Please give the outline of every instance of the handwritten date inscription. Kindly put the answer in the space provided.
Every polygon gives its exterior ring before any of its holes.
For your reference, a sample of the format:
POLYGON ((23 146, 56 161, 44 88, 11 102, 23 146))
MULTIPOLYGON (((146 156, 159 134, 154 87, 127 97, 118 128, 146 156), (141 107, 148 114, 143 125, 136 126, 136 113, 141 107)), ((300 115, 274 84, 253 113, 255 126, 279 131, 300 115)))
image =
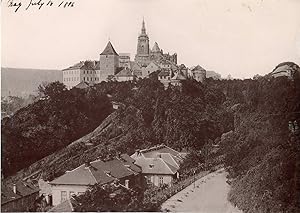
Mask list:
POLYGON ((24 8, 24 10, 28 10, 32 8, 36 8, 36 9, 40 10, 45 7, 52 7, 67 8, 74 7, 75 3, 74 1, 56 0, 30 0, 26 1, 16 0, 8 0, 7 3, 7 5, 8 7, 13 9, 15 11, 13 12, 18 12, 20 8, 24 8))

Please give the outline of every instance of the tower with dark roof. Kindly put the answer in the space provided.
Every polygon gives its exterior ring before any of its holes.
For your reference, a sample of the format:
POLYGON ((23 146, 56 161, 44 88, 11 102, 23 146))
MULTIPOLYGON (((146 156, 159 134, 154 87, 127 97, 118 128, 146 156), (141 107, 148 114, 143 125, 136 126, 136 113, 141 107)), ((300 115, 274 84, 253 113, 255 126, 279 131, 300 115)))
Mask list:
POLYGON ((146 31, 144 19, 143 18, 141 33, 138 37, 137 52, 136 56, 135 57, 135 61, 139 64, 143 66, 148 65, 150 61, 150 57, 149 42, 149 38, 147 34, 146 35, 146 31))
POLYGON ((108 77, 116 74, 118 66, 119 66, 119 56, 117 52, 115 50, 110 41, 109 41, 103 52, 100 55, 100 81, 107 81, 108 77))

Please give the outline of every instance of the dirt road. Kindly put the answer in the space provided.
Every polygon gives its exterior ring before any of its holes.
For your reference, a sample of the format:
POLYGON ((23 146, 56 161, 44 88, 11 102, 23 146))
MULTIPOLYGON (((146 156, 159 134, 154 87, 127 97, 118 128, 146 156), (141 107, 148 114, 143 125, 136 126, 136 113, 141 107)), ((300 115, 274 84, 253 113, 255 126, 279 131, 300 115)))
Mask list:
POLYGON ((212 213, 243 213, 233 206, 227 199, 227 195, 229 191, 230 187, 226 182, 226 177, 227 173, 222 169, 203 177, 195 182, 195 189, 193 184, 189 186, 166 201, 162 206, 162 210, 168 210, 174 212, 189 212, 212 213))

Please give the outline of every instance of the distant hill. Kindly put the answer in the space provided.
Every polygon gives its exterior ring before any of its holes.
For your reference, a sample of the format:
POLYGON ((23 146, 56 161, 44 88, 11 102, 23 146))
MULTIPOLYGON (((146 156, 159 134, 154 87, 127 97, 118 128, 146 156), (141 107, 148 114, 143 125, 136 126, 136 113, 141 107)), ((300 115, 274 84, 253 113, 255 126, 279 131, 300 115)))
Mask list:
POLYGON ((25 96, 36 92, 39 85, 44 82, 62 81, 62 74, 60 70, 55 70, 33 69, 11 68, 5 68, 1 67, 1 96, 6 96, 10 95, 15 96, 25 96))

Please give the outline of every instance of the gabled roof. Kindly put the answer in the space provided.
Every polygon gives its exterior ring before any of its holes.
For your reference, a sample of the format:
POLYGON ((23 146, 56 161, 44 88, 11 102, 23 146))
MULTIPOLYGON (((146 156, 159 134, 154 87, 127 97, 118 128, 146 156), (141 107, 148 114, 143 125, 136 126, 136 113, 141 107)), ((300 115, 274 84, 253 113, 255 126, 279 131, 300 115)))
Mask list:
POLYGON ((99 61, 79 61, 81 62, 77 63, 76 64, 65 69, 63 69, 63 71, 68 70, 75 70, 79 69, 84 70, 93 70, 100 69, 99 66, 99 61))
POLYGON ((139 64, 133 61, 130 61, 130 66, 132 70, 136 71, 136 70, 140 71, 142 68, 139 64))
POLYGON ((130 160, 130 157, 127 155, 121 155, 121 159, 116 159, 104 162, 105 161, 97 160, 92 162, 91 161, 89 167, 84 164, 71 171, 66 172, 65 174, 50 182, 50 184, 67 185, 93 185, 97 183, 100 184, 105 184, 111 182, 116 179, 119 179, 133 175, 135 175, 140 172, 141 172, 141 168, 132 164, 133 159, 130 160))
POLYGON ((89 84, 87 82, 81 81, 80 83, 75 86, 75 88, 81 89, 85 89, 89 87, 89 84))
POLYGON ((134 72, 130 69, 126 67, 127 68, 122 69, 122 70, 114 76, 118 77, 130 77, 134 76, 133 73, 134 72))
POLYGON ((152 61, 147 65, 146 69, 149 68, 151 68, 149 67, 154 65, 155 66, 159 69, 160 67, 156 62, 152 61))
POLYGON ((1 187, 1 204, 7 203, 11 201, 16 200, 29 195, 36 193, 38 193, 40 189, 32 184, 31 183, 19 181, 19 182, 16 183, 16 193, 13 192, 13 184, 3 185, 1 187))
POLYGON ((107 45, 104 50, 100 55, 114 55, 118 56, 117 52, 115 50, 112 45, 110 41, 109 41, 107 45))
POLYGON ((160 52, 160 49, 157 42, 155 42, 153 48, 152 47, 152 52, 160 52))
POLYGON ((186 80, 186 78, 181 71, 177 71, 173 77, 171 78, 174 80, 186 80))
POLYGON ((205 71, 205 69, 199 65, 196 66, 191 68, 192 71, 205 71))
POLYGON ((140 166, 142 169, 142 173, 145 174, 161 174, 172 175, 176 173, 177 171, 177 169, 171 165, 167 163, 161 158, 150 158, 140 157, 136 159, 136 164, 140 166))

